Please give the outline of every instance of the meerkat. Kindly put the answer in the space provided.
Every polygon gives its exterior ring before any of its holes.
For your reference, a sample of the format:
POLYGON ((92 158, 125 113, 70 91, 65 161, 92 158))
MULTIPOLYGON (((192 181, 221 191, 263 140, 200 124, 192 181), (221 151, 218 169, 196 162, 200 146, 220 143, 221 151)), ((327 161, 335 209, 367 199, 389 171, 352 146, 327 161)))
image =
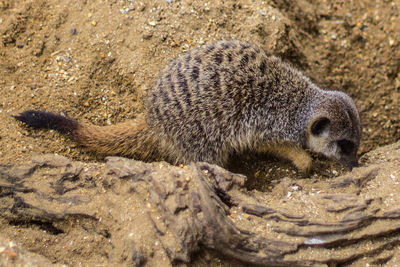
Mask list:
POLYGON ((147 161, 161 159, 176 164, 202 161, 225 166, 231 154, 248 150, 273 153, 280 157, 288 159, 302 172, 308 173, 312 166, 312 159, 305 149, 320 153, 351 167, 357 166, 357 152, 359 147, 362 129, 358 111, 352 99, 343 92, 322 90, 298 70, 276 56, 267 53, 257 45, 233 40, 213 43, 195 48, 172 60, 160 73, 153 86, 148 90, 145 102, 146 112, 133 120, 110 126, 97 126, 50 112, 28 110, 14 117, 32 127, 53 129, 68 135, 82 145, 98 153, 106 155, 119 155, 147 161))

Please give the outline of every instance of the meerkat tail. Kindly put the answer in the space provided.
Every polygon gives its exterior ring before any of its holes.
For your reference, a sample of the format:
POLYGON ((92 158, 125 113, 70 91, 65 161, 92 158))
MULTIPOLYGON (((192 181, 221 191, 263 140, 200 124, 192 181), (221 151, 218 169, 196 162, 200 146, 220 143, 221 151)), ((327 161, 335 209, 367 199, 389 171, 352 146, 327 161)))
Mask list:
POLYGON ((79 122, 77 120, 62 115, 44 111, 37 111, 29 110, 13 117, 18 120, 25 123, 29 126, 37 128, 41 128, 52 129, 67 135, 75 141, 93 151, 105 155, 116 155, 133 157, 138 159, 147 160, 156 157, 158 143, 153 133, 149 129, 144 116, 140 116, 135 119, 117 124, 108 126, 98 126, 87 123, 79 122))
POLYGON ((77 120, 70 118, 64 116, 60 114, 50 113, 52 112, 42 111, 29 110, 23 112, 20 114, 12 117, 32 127, 39 128, 53 129, 63 134, 73 134, 77 129, 79 124, 77 120))

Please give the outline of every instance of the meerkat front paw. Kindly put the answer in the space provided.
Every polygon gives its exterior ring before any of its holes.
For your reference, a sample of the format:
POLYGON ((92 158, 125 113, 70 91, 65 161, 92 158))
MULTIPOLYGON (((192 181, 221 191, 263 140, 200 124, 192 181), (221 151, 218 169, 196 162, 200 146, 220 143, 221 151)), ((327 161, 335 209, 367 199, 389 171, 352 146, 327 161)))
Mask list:
POLYGON ((276 143, 274 144, 268 144, 260 148, 260 151, 265 152, 269 152, 283 158, 288 159, 293 162, 293 163, 299 171, 307 175, 308 175, 312 168, 312 159, 310 155, 302 148, 294 144, 288 143, 276 143))
POLYGON ((304 153, 299 153, 295 154, 292 160, 297 169, 304 174, 307 175, 309 174, 312 168, 312 159, 311 157, 308 153, 304 151, 304 153))

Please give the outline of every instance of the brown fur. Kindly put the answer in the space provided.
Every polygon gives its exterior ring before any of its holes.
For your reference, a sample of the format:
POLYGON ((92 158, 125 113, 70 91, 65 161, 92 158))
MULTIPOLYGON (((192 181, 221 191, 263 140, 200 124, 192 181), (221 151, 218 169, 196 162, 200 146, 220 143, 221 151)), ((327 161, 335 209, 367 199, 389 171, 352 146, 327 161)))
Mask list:
POLYGON ((158 156, 156 152, 159 144, 152 134, 143 115, 134 120, 123 122, 115 125, 105 126, 98 126, 87 123, 80 123, 73 135, 74 139, 91 150, 104 155, 117 155, 126 156, 148 160, 156 159, 158 156))

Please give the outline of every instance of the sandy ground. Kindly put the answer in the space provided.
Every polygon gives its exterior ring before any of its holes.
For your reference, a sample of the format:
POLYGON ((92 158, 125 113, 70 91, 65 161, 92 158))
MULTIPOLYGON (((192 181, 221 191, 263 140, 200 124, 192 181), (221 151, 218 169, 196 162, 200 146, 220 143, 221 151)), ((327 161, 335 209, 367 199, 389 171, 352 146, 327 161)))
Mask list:
MULTIPOLYGON (((133 118, 143 110, 143 99, 146 89, 151 86, 158 72, 170 59, 191 48, 214 40, 234 38, 257 43, 270 52, 279 55, 302 70, 323 88, 343 90, 354 98, 360 111, 364 127, 360 156, 376 147, 393 143, 400 138, 400 1, 218 1, 169 1, 163 0, 125 1, 109 0, 81 1, 24 1, 0 0, 0 146, 0 163, 29 160, 33 154, 55 153, 86 162, 103 161, 101 157, 92 154, 55 132, 29 129, 16 122, 11 116, 27 109, 42 109, 65 113, 70 116, 101 125, 111 124, 133 118)), ((248 187, 270 192, 275 181, 285 177, 303 178, 289 163, 276 160, 264 155, 243 155, 233 160, 231 169, 251 176, 248 187)), ((347 170, 338 164, 317 158, 313 174, 314 178, 323 179, 339 175, 347 170)))

